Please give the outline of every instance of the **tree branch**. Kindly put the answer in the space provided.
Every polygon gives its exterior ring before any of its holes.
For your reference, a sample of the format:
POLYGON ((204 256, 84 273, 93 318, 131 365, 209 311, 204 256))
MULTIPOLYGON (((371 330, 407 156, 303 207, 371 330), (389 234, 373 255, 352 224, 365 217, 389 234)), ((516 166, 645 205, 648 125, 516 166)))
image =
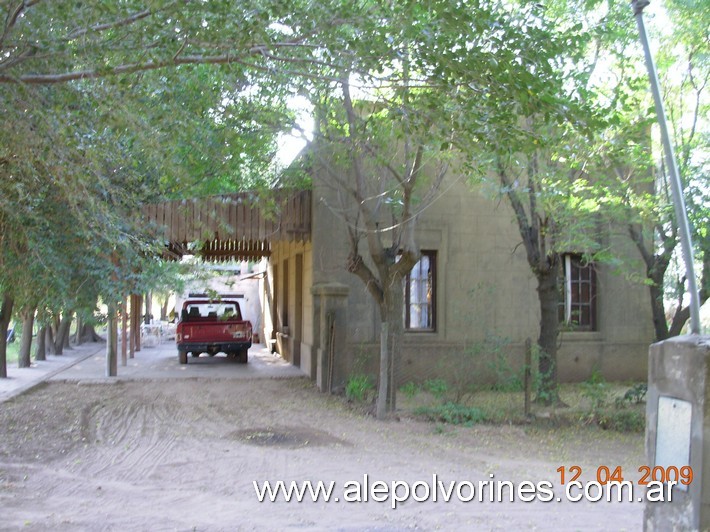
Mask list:
POLYGON ((42 0, 24 0, 18 4, 16 8, 9 13, 6 19, 5 25, 2 36, 0 36, 0 49, 2 49, 5 40, 7 36, 11 30, 15 25, 19 17, 26 8, 31 7, 39 3, 42 0))
POLYGON ((526 251, 527 259, 530 266, 536 271, 539 269, 540 255, 537 243, 537 238, 531 227, 524 207, 520 198, 510 182, 501 161, 498 159, 498 174, 501 182, 510 201, 515 214, 519 229, 526 251))
MULTIPOLYGON (((148 9, 139 12, 122 19, 112 22, 94 25, 87 28, 77 29, 66 36, 66 40, 73 40, 90 32, 97 33, 110 29, 126 26, 145 18, 155 13, 155 11, 148 9)), ((174 3, 169 5, 171 6, 175 4, 174 3)))
POLYGON ((647 268, 650 268, 654 260, 654 258, 651 251, 648 250, 645 244, 645 240, 642 231, 637 228, 634 224, 628 224, 628 231, 631 239, 635 244, 641 255, 647 268))
MULTIPOLYGON (((108 76, 134 73, 142 71, 147 71, 182 65, 207 64, 221 64, 240 63, 240 55, 223 54, 214 56, 194 55, 187 55, 159 61, 148 61, 141 63, 132 63, 106 69, 92 69, 56 74, 29 74, 17 76, 0 75, 0 83, 50 84, 62 83, 70 81, 86 79, 95 79, 108 76)), ((260 53, 258 49, 250 49, 246 54, 255 54, 260 53)))

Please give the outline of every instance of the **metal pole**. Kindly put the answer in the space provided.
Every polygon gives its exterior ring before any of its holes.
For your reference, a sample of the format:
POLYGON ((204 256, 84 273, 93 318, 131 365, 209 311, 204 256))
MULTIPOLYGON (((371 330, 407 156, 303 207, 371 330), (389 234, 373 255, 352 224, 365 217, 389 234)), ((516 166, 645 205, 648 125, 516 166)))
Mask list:
POLYGON ((676 219, 678 224, 683 257, 686 267, 686 275, 690 299, 690 334, 700 334, 700 324, 698 290, 694 269, 693 252, 690 230, 680 177, 674 152, 668 131, 666 117, 660 90, 660 86, 653 58, 651 52, 642 15, 643 9, 651 3, 647 0, 632 0, 631 4, 637 23, 641 40, 644 50, 645 58, 662 138, 667 165, 670 175, 670 181, 676 219))

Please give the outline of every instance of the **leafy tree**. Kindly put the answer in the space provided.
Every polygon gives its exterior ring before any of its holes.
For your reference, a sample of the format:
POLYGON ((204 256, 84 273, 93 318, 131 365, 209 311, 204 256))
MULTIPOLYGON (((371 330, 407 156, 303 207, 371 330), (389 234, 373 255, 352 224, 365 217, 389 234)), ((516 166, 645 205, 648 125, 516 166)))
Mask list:
POLYGON ((328 47, 319 52, 321 69, 310 78, 322 80, 312 92, 317 121, 314 154, 316 168, 340 201, 329 207, 347 224, 351 245, 347 268, 362 280, 380 309, 381 330, 380 369, 377 409, 378 418, 386 413, 385 397, 402 331, 402 280, 420 257, 415 235, 417 216, 438 193, 444 174, 452 164, 475 180, 494 174, 513 205, 532 271, 538 280, 542 314, 539 344, 544 355, 540 363, 550 395, 556 397, 555 357, 558 331, 558 302, 557 281, 560 249, 570 240, 560 233, 582 207, 593 211, 599 207, 582 203, 588 186, 582 173, 562 164, 565 155, 578 158, 571 147, 564 154, 559 149, 590 125, 593 118, 583 104, 577 80, 563 68, 581 45, 581 27, 557 28, 557 19, 547 18, 540 6, 440 0, 423 5, 413 2, 387 6, 363 5, 367 12, 352 18, 359 23, 339 28, 334 36, 318 34, 325 43, 342 43, 339 48, 328 47))
MULTIPOLYGON (((710 125, 707 120, 710 102, 710 36, 708 29, 710 18, 707 10, 699 9, 693 2, 667 1, 666 5, 673 30, 657 32, 661 45, 657 60, 668 117, 671 127, 681 178, 686 194, 686 201, 700 277, 698 298, 701 306, 710 296, 710 190, 710 125)), ((652 215, 646 218, 654 228, 655 245, 651 249, 636 225, 629 225, 629 231, 646 264, 656 338, 660 340, 680 334, 690 315, 689 305, 686 300, 686 284, 684 268, 673 265, 678 263, 679 245, 678 225, 671 205, 666 165, 658 163, 654 196, 645 198, 645 215, 652 215)), ((662 152, 656 159, 662 159, 662 152)))
MULTIPOLYGON (((636 32, 632 31, 605 44, 607 79, 595 87, 597 100, 606 102, 607 123, 598 146, 598 165, 614 169, 618 179, 604 191, 619 198, 620 209, 606 213, 628 227, 628 233, 637 248, 646 268, 645 282, 649 288, 651 310, 656 339, 661 340, 680 334, 689 317, 684 269, 679 266, 679 238, 662 149, 652 133, 656 122, 656 114, 648 89, 648 80, 636 32)), ((708 115, 709 46, 706 11, 695 9, 693 3, 669 0, 664 3, 665 10, 659 8, 644 15, 655 39, 661 43, 656 59, 683 185, 697 261, 696 270, 700 272, 699 298, 701 306, 710 296, 710 242, 706 234, 710 221, 708 178, 708 115)))
MULTIPOLYGON (((135 211, 142 202, 231 191, 267 181, 264 169, 273 155, 278 124, 288 113, 268 85, 254 92, 254 81, 228 52, 223 59, 189 59, 187 63, 230 63, 229 69, 180 68, 181 61, 168 61, 172 70, 154 73, 156 58, 190 50, 222 47, 222 42, 197 39, 216 20, 213 37, 236 19, 221 15, 234 8, 225 3, 203 6, 198 17, 193 7, 170 1, 151 10, 139 9, 140 2, 103 6, 75 4, 60 6, 47 2, 21 2, 6 5, 7 13, 0 41, 0 77, 7 90, 1 95, 5 112, 0 164, 3 178, 1 206, 3 235, 1 287, 8 300, 20 302, 23 315, 39 305, 44 316, 71 316, 76 310, 90 316, 99 296, 109 301, 156 280, 149 273, 156 254, 143 230, 135 224, 135 211), (141 64, 135 68, 109 68, 108 63, 134 59, 141 64), (125 71, 143 71, 139 80, 113 75, 125 71), (176 44, 175 35, 190 30, 192 45, 184 39, 176 44), (85 75, 90 63, 94 74, 85 75)), ((264 33, 256 32, 240 36, 239 46, 264 33)), ((253 24, 261 24, 269 18, 259 15, 253 24)))

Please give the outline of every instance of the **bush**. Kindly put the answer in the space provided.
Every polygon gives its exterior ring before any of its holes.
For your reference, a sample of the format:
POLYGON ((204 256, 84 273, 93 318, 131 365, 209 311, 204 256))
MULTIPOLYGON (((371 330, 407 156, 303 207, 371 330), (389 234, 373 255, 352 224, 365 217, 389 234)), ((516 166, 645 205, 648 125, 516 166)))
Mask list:
POLYGON ((619 432, 643 432, 645 429, 645 412, 637 410, 627 409, 618 409, 616 410, 611 410, 598 414, 598 425, 602 428, 608 430, 613 430, 619 432))
POLYGON ((474 407, 470 407, 456 403, 448 402, 441 405, 430 407, 421 407, 415 410, 415 414, 423 417, 428 421, 448 423, 449 424, 470 426, 474 424, 486 421, 486 417, 482 410, 474 407))

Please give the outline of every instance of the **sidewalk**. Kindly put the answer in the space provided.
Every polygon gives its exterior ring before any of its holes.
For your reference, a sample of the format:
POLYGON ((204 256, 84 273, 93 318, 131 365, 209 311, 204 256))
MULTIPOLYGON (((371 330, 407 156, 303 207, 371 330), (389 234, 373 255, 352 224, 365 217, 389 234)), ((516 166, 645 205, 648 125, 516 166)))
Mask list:
POLYGON ((63 356, 47 356, 48 361, 33 362, 31 368, 17 368, 16 363, 8 367, 8 379, 0 379, 0 404, 27 391, 45 381, 60 382, 111 382, 137 380, 200 378, 239 379, 270 378, 296 378, 305 376, 299 367, 292 365, 261 344, 254 344, 249 351, 249 361, 246 365, 227 358, 222 354, 212 357, 204 355, 198 358, 189 357, 187 365, 179 365, 175 341, 167 340, 154 347, 144 346, 132 359, 128 357, 126 365, 122 365, 120 343, 118 347, 118 376, 106 377, 106 343, 88 343, 65 350, 63 356))
POLYGON ((47 355, 47 361, 32 361, 31 368, 18 368, 16 362, 10 363, 7 369, 8 379, 0 379, 0 404, 27 391, 67 369, 95 355, 105 356, 106 343, 86 343, 78 346, 74 346, 70 349, 64 348, 64 354, 59 356, 47 355))

